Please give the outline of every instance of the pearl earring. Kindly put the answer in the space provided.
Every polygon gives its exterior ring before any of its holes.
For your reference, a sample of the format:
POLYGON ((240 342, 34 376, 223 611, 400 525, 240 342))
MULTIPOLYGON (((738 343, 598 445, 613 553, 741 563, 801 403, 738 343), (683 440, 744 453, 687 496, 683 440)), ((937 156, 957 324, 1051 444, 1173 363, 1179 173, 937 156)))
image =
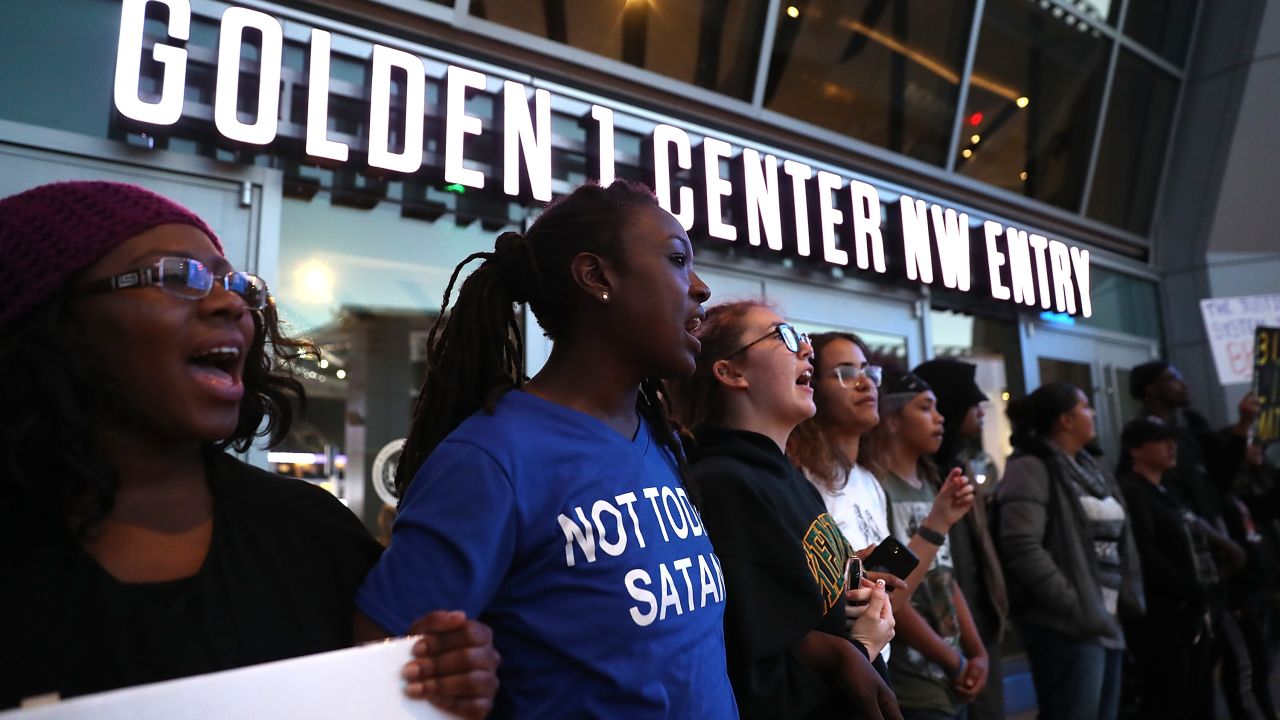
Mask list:
POLYGON ((609 293, 606 291, 602 293, 601 297, 602 301, 607 302, 609 301, 609 293))

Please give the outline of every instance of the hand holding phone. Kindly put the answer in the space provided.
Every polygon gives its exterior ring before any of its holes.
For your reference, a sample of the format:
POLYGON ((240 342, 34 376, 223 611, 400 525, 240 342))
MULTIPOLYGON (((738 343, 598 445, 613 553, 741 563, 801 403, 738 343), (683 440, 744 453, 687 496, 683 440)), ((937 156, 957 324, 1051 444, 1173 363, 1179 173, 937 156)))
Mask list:
POLYGON ((918 557, 902 543, 892 536, 888 536, 877 545, 875 550, 866 559, 864 563, 865 567, 873 570, 882 569, 901 579, 905 580, 919 563, 918 557))
POLYGON ((861 558, 855 555, 851 555, 846 562, 844 574, 844 589, 847 591, 860 589, 863 576, 863 564, 861 558))

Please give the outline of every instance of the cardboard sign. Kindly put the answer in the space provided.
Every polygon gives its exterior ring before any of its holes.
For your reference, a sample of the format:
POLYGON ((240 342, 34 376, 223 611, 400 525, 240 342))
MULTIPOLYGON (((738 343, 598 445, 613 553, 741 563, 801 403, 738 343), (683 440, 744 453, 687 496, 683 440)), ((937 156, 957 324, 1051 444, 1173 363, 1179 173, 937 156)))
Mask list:
POLYGON ((1206 299, 1201 301, 1201 309, 1208 339, 1212 349, 1219 380, 1224 385, 1249 383, 1253 380, 1254 358, 1254 331, 1259 325, 1274 327, 1280 326, 1280 294, 1206 299))
POLYGON ((1255 332, 1255 343, 1253 388, 1258 398, 1261 408, 1256 425, 1255 437, 1259 442, 1268 443, 1280 439, 1280 327, 1268 327, 1258 326, 1255 332))
POLYGON ((418 638, 401 638, 381 643, 79 697, 26 709, 0 712, 0 720, 170 720, 181 717, 190 720, 308 720, 362 718, 398 720, 449 720, 454 717, 425 702, 404 696, 400 669, 411 656, 411 645, 418 638))

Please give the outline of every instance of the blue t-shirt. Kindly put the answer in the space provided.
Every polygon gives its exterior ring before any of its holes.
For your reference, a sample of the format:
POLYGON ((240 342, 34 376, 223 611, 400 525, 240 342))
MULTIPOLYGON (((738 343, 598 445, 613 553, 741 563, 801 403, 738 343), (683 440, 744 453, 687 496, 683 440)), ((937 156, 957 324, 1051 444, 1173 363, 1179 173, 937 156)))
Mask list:
POLYGON ((634 440, 628 440, 598 420, 519 390, 504 394, 492 415, 480 412, 465 421, 438 446, 419 471, 401 503, 390 545, 357 594, 358 608, 391 633, 404 634, 412 622, 429 611, 460 609, 490 625, 502 660, 494 717, 670 717, 737 718, 736 706, 727 675, 723 630, 724 582, 717 557, 680 482, 672 455, 653 439, 643 420, 634 440))

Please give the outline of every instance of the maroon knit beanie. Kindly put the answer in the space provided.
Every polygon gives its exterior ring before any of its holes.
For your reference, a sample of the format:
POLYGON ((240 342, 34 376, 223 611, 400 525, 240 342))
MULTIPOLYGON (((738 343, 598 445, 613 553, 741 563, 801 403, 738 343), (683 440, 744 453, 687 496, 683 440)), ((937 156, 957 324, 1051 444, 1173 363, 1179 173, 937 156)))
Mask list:
POLYGON ((156 226, 174 223, 194 226, 206 234, 220 254, 224 251, 213 231, 195 214, 170 200, 136 185, 99 181, 74 181, 47 184, 0 200, 0 329, 53 296, 64 286, 72 275, 90 265, 117 245, 156 226))

